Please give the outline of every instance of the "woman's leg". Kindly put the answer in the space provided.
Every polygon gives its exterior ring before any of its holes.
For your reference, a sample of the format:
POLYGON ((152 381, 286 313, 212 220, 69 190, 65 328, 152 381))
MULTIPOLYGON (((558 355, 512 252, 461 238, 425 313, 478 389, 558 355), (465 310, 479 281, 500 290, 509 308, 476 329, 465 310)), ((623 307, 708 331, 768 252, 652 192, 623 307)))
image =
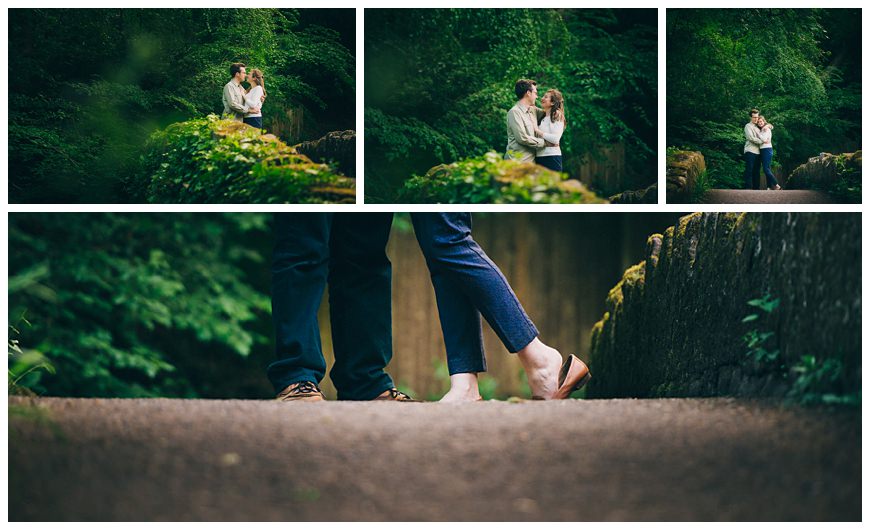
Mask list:
POLYGON ((561 355, 537 339, 538 331, 525 312, 504 276, 471 236, 471 215, 467 213, 414 213, 412 217, 416 235, 431 272, 434 286, 437 278, 440 288, 436 286, 442 329, 448 349, 448 364, 452 354, 450 344, 454 345, 454 353, 462 353, 478 346, 469 342, 471 336, 479 337, 479 319, 474 334, 468 333, 472 323, 467 309, 459 309, 463 304, 475 309, 481 313, 509 351, 518 354, 526 370, 533 393, 541 397, 550 397, 555 390, 558 371, 561 365, 561 355), (447 312, 442 309, 449 306, 456 308, 456 312, 447 312), (463 348, 462 341, 468 342, 463 348), (446 295, 449 299, 441 300, 446 295))
POLYGON ((767 179, 767 188, 775 188, 779 184, 771 169, 771 165, 773 154, 773 148, 765 148, 761 150, 761 159, 763 170, 767 179))

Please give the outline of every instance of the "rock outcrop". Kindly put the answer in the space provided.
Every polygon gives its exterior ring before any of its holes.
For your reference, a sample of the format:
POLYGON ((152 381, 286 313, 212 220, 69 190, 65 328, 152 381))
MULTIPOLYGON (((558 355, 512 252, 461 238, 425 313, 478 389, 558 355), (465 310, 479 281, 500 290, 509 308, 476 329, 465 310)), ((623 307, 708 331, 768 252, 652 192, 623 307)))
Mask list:
POLYGON ((708 396, 720 395, 779 396, 787 394, 796 376, 788 369, 802 363, 842 370, 841 393, 860 391, 861 313, 861 220, 859 214, 803 213, 698 213, 681 218, 677 225, 648 238, 646 260, 626 270, 621 281, 611 290, 606 303, 607 311, 593 329, 589 365, 594 374, 586 395, 597 397, 708 396), (747 353, 749 347, 743 337, 751 332, 773 333, 764 340, 763 347, 778 354, 763 363, 747 353), (748 302, 766 297, 779 303, 771 312, 756 311, 748 302), (758 319, 743 322, 753 312, 762 313, 758 319))
POLYGON ((348 177, 355 178, 356 148, 356 132, 351 130, 333 131, 316 140, 302 142, 294 146, 298 152, 307 156, 317 162, 323 163, 336 162, 340 171, 348 177))
POLYGON ((658 187, 656 183, 642 190, 629 190, 610 197, 609 201, 614 204, 656 204, 658 201, 658 187))
POLYGON ((666 187, 667 203, 682 203, 691 202, 697 180, 702 173, 706 171, 706 164, 703 155, 696 151, 677 151, 667 154, 666 187))
POLYGON ((847 172, 854 176, 860 183, 860 178, 862 162, 862 150, 851 153, 836 154, 822 153, 818 156, 809 158, 807 162, 796 168, 789 176, 784 186, 788 189, 813 189, 829 191, 833 189, 838 180, 847 172))

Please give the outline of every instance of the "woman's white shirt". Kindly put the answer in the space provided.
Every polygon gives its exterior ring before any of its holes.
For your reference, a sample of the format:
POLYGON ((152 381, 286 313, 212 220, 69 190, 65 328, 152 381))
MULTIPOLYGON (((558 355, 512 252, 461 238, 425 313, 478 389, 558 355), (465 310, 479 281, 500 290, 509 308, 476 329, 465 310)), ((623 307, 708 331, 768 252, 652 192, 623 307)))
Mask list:
POLYGON ((772 148, 772 129, 766 127, 759 132, 759 137, 764 143, 758 147, 761 149, 768 148, 772 148))
MULTIPOLYGON (((258 85, 253 87, 245 96, 245 102, 248 107, 255 108, 261 108, 262 104, 260 98, 263 94, 263 88, 258 85)), ((263 113, 259 112, 255 114, 247 114, 246 117, 261 117, 263 113)))
MULTIPOLYGON (((551 122, 550 114, 546 114, 539 127, 542 133, 542 137, 549 143, 558 144, 563 133, 565 124, 564 121, 551 122)), ((545 147, 537 150, 536 157, 553 156, 561 156, 561 151, 560 147, 545 147)))

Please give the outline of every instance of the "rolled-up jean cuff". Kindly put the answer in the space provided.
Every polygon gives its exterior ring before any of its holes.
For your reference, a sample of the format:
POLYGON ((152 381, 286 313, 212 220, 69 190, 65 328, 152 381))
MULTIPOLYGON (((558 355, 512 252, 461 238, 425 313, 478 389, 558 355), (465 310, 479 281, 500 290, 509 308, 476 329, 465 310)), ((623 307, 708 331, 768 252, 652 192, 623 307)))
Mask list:
MULTIPOLYGON (((448 362, 447 360, 449 376, 461 373, 482 373, 487 371, 485 358, 476 358, 472 360, 469 359, 470 356, 460 356, 464 359, 453 359, 454 356, 448 356, 448 362)), ((473 357, 477 357, 476 353, 473 357)))
POLYGON ((539 336, 539 331, 531 321, 527 321, 528 324, 527 333, 523 335, 503 339, 504 344, 510 353, 516 353, 530 344, 535 338, 539 336))

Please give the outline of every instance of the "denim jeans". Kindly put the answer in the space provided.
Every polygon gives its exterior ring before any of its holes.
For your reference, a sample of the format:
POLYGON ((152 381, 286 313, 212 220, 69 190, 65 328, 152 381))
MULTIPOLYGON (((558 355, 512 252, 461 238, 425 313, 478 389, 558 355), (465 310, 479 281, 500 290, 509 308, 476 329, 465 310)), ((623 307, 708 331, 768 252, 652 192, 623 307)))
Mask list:
POLYGON ((283 213, 275 215, 275 245, 272 269, 272 306, 276 337, 277 360, 266 369, 277 394, 290 384, 303 381, 320 382, 325 374, 326 364, 323 356, 317 314, 327 281, 329 285, 329 305, 335 363, 330 373, 340 400, 369 400, 395 385, 384 369, 392 358, 391 291, 391 264, 385 252, 392 221, 392 213, 283 213))
POLYGON ((244 123, 260 129, 262 129, 262 116, 258 117, 244 117, 243 120, 244 123))
POLYGON ((745 189, 758 189, 760 185, 760 170, 759 157, 760 155, 754 153, 748 152, 744 152, 744 158, 746 163, 744 177, 745 189))
MULTIPOLYGON (((772 188, 778 185, 778 182, 771 169, 771 164, 773 156, 773 148, 762 148, 760 151, 760 159, 763 170, 767 179, 767 187, 772 188)), ((759 183, 760 185, 760 178, 759 183)))
POLYGON ((548 156, 536 157, 535 162, 539 165, 552 170, 562 172, 562 155, 554 155, 552 156, 548 156))
POLYGON ((486 371, 480 320, 481 313, 508 350, 513 354, 528 345, 540 333, 525 312, 504 276, 471 236, 471 213, 411 213, 416 236, 429 268, 436 296, 439 314, 446 347, 449 374, 486 371))

